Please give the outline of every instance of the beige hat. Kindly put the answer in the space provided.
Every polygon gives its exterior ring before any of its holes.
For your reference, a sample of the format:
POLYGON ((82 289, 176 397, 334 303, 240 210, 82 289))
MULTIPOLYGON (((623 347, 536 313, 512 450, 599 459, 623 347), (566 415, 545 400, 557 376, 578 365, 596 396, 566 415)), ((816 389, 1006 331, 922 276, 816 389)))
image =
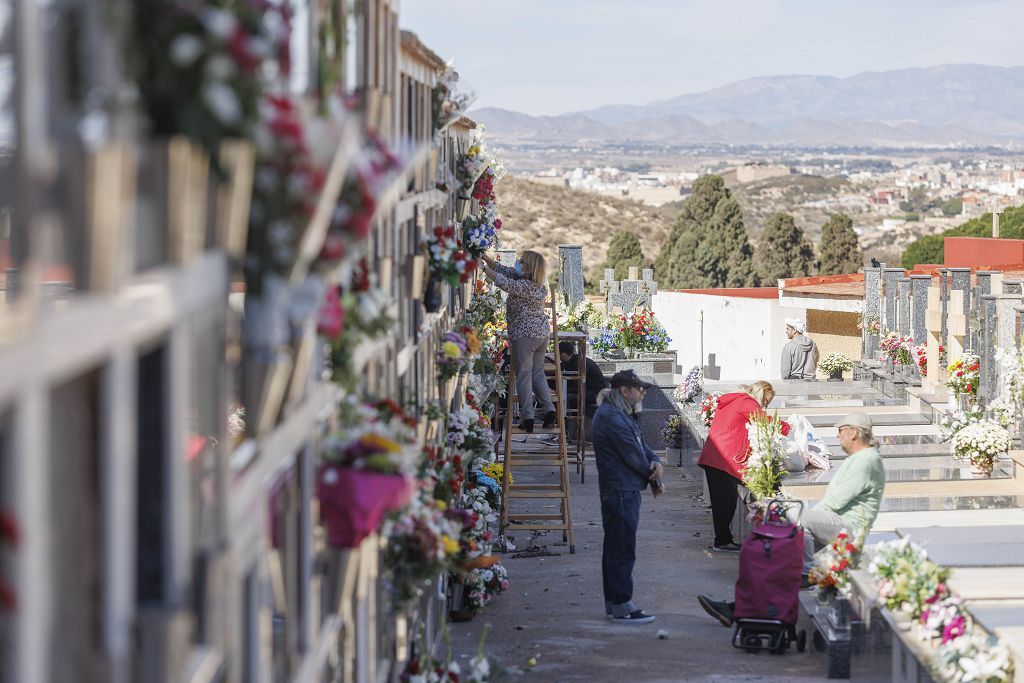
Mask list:
POLYGON ((856 427, 870 431, 873 427, 872 423, 868 415, 863 413, 852 413, 845 416, 834 424, 836 428, 841 428, 847 426, 856 427))

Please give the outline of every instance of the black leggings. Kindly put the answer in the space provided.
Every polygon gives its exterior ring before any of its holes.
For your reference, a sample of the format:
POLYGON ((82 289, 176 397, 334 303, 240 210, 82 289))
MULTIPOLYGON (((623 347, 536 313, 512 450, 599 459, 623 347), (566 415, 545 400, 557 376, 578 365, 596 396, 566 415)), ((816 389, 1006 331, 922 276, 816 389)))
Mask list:
POLYGON ((742 482, 724 471, 711 467, 703 466, 709 490, 715 534, 714 546, 722 546, 735 542, 730 527, 736 512, 739 495, 737 487, 742 482))

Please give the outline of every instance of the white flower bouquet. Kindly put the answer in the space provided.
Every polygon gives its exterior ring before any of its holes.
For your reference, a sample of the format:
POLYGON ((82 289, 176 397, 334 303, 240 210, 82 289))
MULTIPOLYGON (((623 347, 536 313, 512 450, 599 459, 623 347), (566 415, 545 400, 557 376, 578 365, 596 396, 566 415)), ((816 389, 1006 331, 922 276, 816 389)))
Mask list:
POLYGON ((694 366, 688 373, 683 382, 677 386, 672 395, 676 401, 685 403, 693 400, 702 390, 702 384, 703 374, 700 366, 694 366))
POLYGON ((752 415, 747 427, 750 451, 746 461, 742 480, 747 489, 759 500, 777 497, 780 493, 782 480, 786 472, 784 457, 785 438, 782 433, 781 422, 775 418, 762 413, 752 415))
POLYGON ((819 369, 824 373, 828 375, 838 374, 852 370, 854 365, 852 360, 844 354, 835 352, 826 355, 819 363, 819 369))
POLYGON ((999 454, 1007 452, 1012 447, 1012 438, 1006 430, 996 423, 990 420, 982 420, 971 423, 957 432, 951 441, 955 458, 969 461, 973 467, 982 472, 991 473, 995 461, 999 454))
POLYGON ((979 407, 971 407, 964 411, 959 409, 945 413, 940 419, 940 434, 942 442, 948 442, 952 440, 958 432, 970 424, 979 421, 983 419, 983 410, 979 407))
POLYGON ((1008 646, 995 637, 987 634, 976 628, 972 628, 967 634, 951 640, 941 645, 932 662, 941 680, 959 683, 1005 683, 1013 680, 1013 659, 1008 646))

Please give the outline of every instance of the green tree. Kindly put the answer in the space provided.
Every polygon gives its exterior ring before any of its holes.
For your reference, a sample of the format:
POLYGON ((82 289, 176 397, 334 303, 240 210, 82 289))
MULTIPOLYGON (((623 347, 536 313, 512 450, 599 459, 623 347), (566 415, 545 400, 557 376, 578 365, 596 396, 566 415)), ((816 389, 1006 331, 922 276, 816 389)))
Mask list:
POLYGON ((621 230, 613 236, 607 251, 604 268, 615 268, 617 279, 625 279, 630 265, 640 268, 644 267, 645 259, 640 242, 636 234, 627 230, 621 230))
POLYGON ((707 174, 694 183, 693 192, 687 199, 668 239, 663 246, 655 262, 656 278, 668 288, 704 288, 754 285, 757 281, 752 261, 752 253, 739 205, 729 192, 720 176, 707 174))
POLYGON ((853 273, 858 272, 863 265, 863 254, 858 242, 858 237, 853 228, 852 218, 844 214, 840 213, 832 215, 822 228, 820 246, 820 262, 818 271, 820 275, 829 275, 853 273))
MULTIPOLYGON (((990 212, 936 235, 924 236, 911 243, 903 253, 902 261, 905 268, 911 268, 919 264, 944 264, 944 237, 964 236, 975 237, 991 237, 991 228, 992 218, 990 212)), ((1000 237, 1011 239, 1024 239, 1024 205, 1005 209, 1000 220, 1000 237)))
POLYGON ((811 275, 816 265, 813 247, 796 224, 792 216, 782 212, 776 212, 767 219, 762 238, 756 256, 758 270, 762 281, 771 283, 783 278, 800 277, 811 275))
POLYGON ((962 213, 963 205, 963 200, 959 196, 945 201, 941 204, 941 209, 944 216, 951 217, 960 215, 962 213))

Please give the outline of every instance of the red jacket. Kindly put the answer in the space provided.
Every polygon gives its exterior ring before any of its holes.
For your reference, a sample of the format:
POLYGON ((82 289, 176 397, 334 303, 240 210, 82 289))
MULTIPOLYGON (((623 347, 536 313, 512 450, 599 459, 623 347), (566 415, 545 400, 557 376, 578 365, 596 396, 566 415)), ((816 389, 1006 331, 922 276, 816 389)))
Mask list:
MULTIPOLYGON (((698 461, 698 465, 718 469, 738 479, 742 479, 742 472, 750 450, 747 427, 751 415, 764 413, 757 401, 746 393, 736 392, 723 395, 719 398, 718 407, 707 438, 698 461)), ((788 434, 788 424, 782 422, 782 434, 788 434)))

